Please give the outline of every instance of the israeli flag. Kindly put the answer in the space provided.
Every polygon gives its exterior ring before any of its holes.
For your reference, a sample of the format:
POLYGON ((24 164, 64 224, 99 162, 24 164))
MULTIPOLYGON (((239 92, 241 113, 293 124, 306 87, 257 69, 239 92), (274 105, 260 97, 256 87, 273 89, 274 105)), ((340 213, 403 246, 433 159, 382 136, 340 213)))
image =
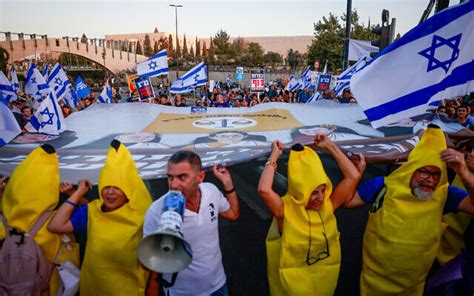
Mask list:
POLYGON ((323 74, 326 74, 327 72, 328 60, 326 60, 325 65, 323 71, 322 75, 323 74))
POLYGON ((201 62, 181 77, 174 81, 170 89, 170 93, 184 93, 191 92, 195 88, 199 86, 206 85, 208 78, 207 66, 202 62, 201 62))
POLYGON ((228 73, 225 74, 226 82, 227 85, 230 89, 231 83, 231 81, 229 77, 228 73))
POLYGON ((48 83, 51 89, 55 90, 56 97, 58 100, 63 98, 63 97, 66 93, 67 90, 71 84, 70 80, 69 79, 59 63, 56 63, 54 67, 51 70, 50 75, 49 73, 48 83))
POLYGON ((14 67, 12 65, 10 73, 11 83, 11 84, 13 88, 16 93, 20 90, 20 86, 16 71, 14 67))
POLYGON ((8 102, 16 100, 17 98, 16 92, 15 92, 13 87, 8 79, 2 71, 0 71, 0 93, 2 93, 4 97, 4 99, 8 102))
POLYGON ((103 104, 107 104, 112 103, 112 99, 113 95, 112 93, 112 89, 107 81, 105 84, 103 89, 101 93, 98 98, 99 102, 103 104))
POLYGON ((41 133, 49 135, 58 135, 65 130, 65 121, 60 107, 55 96, 54 92, 50 92, 49 96, 41 102, 39 107, 31 118, 29 122, 25 125, 25 129, 30 132, 37 133, 41 133))
POLYGON ((311 97, 305 102, 306 104, 311 103, 313 103, 321 99, 321 94, 319 92, 315 91, 311 97))
POLYGON ((296 91, 302 87, 302 84, 300 79, 296 80, 293 75, 290 76, 290 80, 289 82, 285 88, 285 90, 290 90, 288 91, 292 92, 296 91))
POLYGON ((214 89, 221 89, 221 86, 219 81, 216 81, 214 85, 214 89))
POLYGON ((76 79, 74 86, 74 90, 79 98, 81 99, 85 97, 91 93, 91 91, 83 81, 81 77, 79 75, 76 79))
POLYGON ((338 76, 338 81, 336 86, 335 91, 336 96, 341 96, 344 90, 345 89, 350 87, 350 80, 352 77, 352 75, 362 69, 371 59, 371 58, 366 56, 359 59, 355 64, 348 68, 340 74, 338 76))
POLYGON ((0 91, 0 147, 4 146, 12 140, 19 134, 21 133, 21 129, 12 112, 9 108, 5 97, 4 97, 0 91))
POLYGON ((445 9, 414 28, 382 51, 363 69, 353 75, 350 83, 352 92, 371 123, 375 128, 399 121, 425 112, 429 103, 466 94, 474 90, 474 1, 466 1, 455 6, 445 9))
POLYGON ((49 68, 49 64, 47 63, 46 63, 43 68, 42 76, 43 76, 46 81, 50 80, 49 79, 49 75, 48 72, 49 68))
POLYGON ((310 87, 311 85, 311 70, 309 65, 301 76, 300 79, 302 86, 302 87, 304 90, 310 87))
POLYGON ((36 67, 35 63, 30 63, 30 65, 27 72, 27 76, 25 82, 25 93, 31 95, 35 98, 40 101, 49 94, 50 90, 49 86, 46 82, 44 78, 36 67))
POLYGON ((76 93, 72 87, 67 87, 67 88, 63 97, 63 100, 65 100, 65 103, 69 105, 71 108, 75 108, 77 107, 77 103, 79 99, 76 93))
POLYGON ((136 64, 138 75, 142 77, 152 77, 169 73, 167 58, 167 53, 166 48, 151 57, 147 60, 136 64))

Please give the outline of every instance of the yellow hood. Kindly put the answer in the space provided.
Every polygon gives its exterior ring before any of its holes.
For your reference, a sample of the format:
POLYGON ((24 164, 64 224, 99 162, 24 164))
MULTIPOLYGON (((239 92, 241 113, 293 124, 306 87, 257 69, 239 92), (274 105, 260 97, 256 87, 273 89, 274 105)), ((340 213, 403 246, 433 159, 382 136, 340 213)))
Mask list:
POLYGON ((327 176, 321 161, 317 153, 307 146, 302 146, 297 144, 292 147, 288 162, 288 190, 285 196, 290 196, 295 204, 306 206, 309 200, 310 195, 316 188, 322 184, 326 184, 326 193, 325 200, 331 195, 332 189, 332 184, 330 180, 327 176))
POLYGON ((0 211, 4 213, 10 227, 24 232, 28 231, 41 214, 49 210, 53 210, 57 204, 59 199, 59 182, 60 180, 57 153, 51 145, 44 145, 33 150, 14 170, 6 187, 3 196, 0 211))
POLYGON ((127 148, 117 140, 113 140, 108 152, 105 164, 99 175, 98 183, 99 195, 102 202, 103 200, 102 193, 102 189, 108 186, 114 186, 122 190, 129 200, 128 204, 132 209, 144 213, 150 204, 151 200, 151 197, 144 183, 140 177, 132 157, 127 148), (143 196, 146 196, 150 198, 143 199, 143 196))
POLYGON ((420 141, 408 156, 408 161, 392 173, 386 179, 387 182, 392 183, 396 183, 400 186, 407 188, 410 183, 413 173, 418 169, 424 166, 429 166, 427 165, 438 167, 441 171, 441 177, 435 191, 448 184, 446 163, 440 160, 440 153, 447 148, 445 136, 441 128, 431 124, 424 133, 420 141))

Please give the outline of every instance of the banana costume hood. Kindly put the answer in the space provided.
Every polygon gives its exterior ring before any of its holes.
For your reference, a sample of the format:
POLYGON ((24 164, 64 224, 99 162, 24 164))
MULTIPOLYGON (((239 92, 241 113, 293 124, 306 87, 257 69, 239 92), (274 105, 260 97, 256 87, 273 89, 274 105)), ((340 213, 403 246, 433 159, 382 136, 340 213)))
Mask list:
POLYGON ((337 283, 340 266, 340 253, 339 234, 330 197, 332 190, 332 184, 325 172, 319 157, 311 148, 298 145, 294 145, 291 150, 288 163, 288 191, 282 198, 284 205, 284 219, 281 237, 274 218, 268 233, 266 242, 267 252, 267 271, 271 295, 333 295, 337 283), (313 191, 322 184, 326 184, 324 200, 319 211, 305 209, 313 191), (309 257, 316 258, 323 252, 329 251, 329 256, 310 265, 306 263, 311 240, 311 245, 309 257), (326 240, 323 233, 325 233, 329 247, 327 248, 326 240))
POLYGON ((446 165, 440 158, 440 153, 447 148, 445 137, 442 130, 435 126, 429 126, 418 144, 409 155, 408 161, 385 178, 385 185, 387 190, 384 196, 383 206, 374 213, 369 213, 369 218, 363 241, 363 257, 361 279, 361 295, 422 295, 426 276, 435 258, 444 227, 442 223, 442 213, 446 201, 448 186, 446 165), (425 166, 435 166, 441 170, 440 180, 434 191, 431 199, 423 201, 413 195, 410 188, 411 179, 416 170, 425 166))
POLYGON ((81 272, 80 291, 81 295, 144 295, 146 282, 147 274, 140 264, 136 254, 136 248, 142 236, 142 230, 145 213, 152 201, 151 197, 144 183, 140 177, 130 153, 123 144, 114 139, 111 144, 105 164, 99 176, 98 184, 100 199, 96 199, 88 205, 88 223, 86 252, 81 272), (113 186, 122 190, 129 201, 121 207, 111 212, 103 212, 102 189, 108 186, 113 186))
MULTIPOLYGON (((53 211, 59 200, 59 185, 60 179, 57 153, 52 146, 47 144, 33 150, 16 168, 13 172, 5 189, 0 207, 0 212, 3 212, 10 228, 16 229, 22 232, 27 232, 45 211, 53 211)), ((61 245, 61 240, 60 235, 50 233, 46 228, 53 214, 35 235, 34 240, 40 247, 47 260, 53 263, 61 245)), ((56 295, 59 285, 57 270, 54 269, 50 280, 49 291, 42 295, 56 295)), ((78 252, 70 258, 66 258, 77 262, 78 258, 78 252)), ((4 238, 5 233, 2 225, 0 225, 2 229, 0 239, 4 238)))

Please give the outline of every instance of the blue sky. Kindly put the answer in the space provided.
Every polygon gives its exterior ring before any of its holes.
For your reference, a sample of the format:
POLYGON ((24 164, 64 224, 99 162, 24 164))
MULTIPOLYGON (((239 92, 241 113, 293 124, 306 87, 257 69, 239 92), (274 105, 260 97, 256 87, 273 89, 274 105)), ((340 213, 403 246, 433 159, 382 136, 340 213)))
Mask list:
MULTIPOLYGON (((93 1, 61 0, 53 1, 31 0, 0 0, 0 31, 46 34, 52 37, 67 36, 81 36, 84 32, 89 38, 102 37, 107 34, 152 32, 156 26, 161 32, 175 32, 175 17, 174 8, 168 6, 172 3, 181 4, 185 7, 178 9, 178 33, 201 37, 208 37, 215 34, 221 28, 233 37, 240 36, 282 36, 313 35, 313 24, 331 13, 342 15, 346 9, 346 1, 333 0, 329 1, 245 1, 173 1, 115 1, 111 0, 93 1)), ((379 23, 382 9, 389 9, 391 18, 397 18, 397 33, 404 33, 417 24, 429 0, 369 0, 361 1, 353 0, 353 9, 357 10, 363 23, 367 24, 370 16, 371 23, 379 23)), ((454 0, 452 4, 460 2, 454 0)), ((0 38, 4 39, 3 33, 0 38)))

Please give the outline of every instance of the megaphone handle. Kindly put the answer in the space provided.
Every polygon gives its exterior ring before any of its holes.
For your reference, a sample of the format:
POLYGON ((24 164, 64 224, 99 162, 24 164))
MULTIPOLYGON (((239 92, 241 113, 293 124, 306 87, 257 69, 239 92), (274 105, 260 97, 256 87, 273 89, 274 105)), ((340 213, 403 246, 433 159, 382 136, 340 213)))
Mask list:
POLYGON ((157 278, 157 282, 158 280, 159 285, 165 288, 167 288, 172 287, 175 283, 177 276, 178 273, 177 272, 172 274, 171 282, 166 281, 163 277, 162 273, 158 273, 157 278))

